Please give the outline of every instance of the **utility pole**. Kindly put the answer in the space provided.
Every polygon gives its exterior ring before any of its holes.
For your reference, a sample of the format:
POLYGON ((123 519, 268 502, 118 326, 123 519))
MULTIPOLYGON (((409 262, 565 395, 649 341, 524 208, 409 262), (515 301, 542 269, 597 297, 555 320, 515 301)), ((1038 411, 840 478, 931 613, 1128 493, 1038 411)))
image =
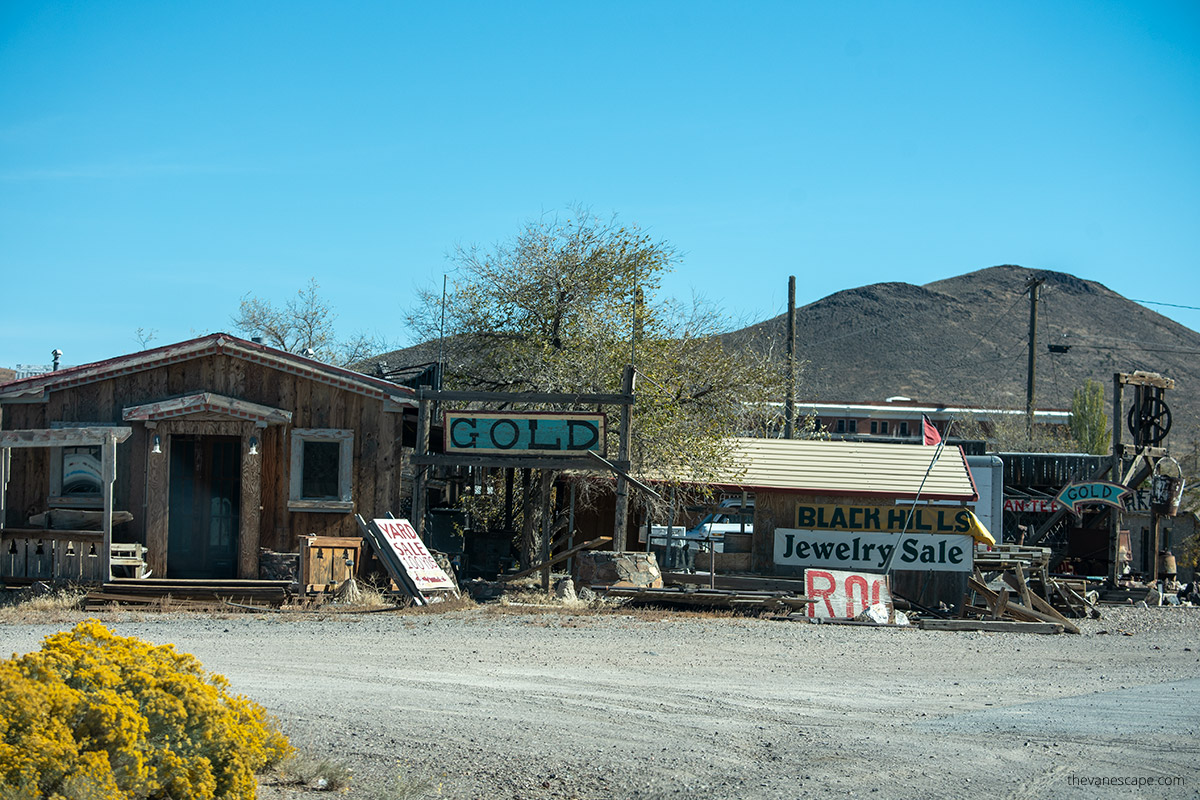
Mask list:
POLYGON ((795 276, 790 276, 788 283, 787 338, 786 349, 786 360, 787 386, 785 402, 785 415, 784 438, 789 440, 794 438, 796 371, 795 340, 795 296, 796 280, 795 276))
POLYGON ((1031 276, 1028 280, 1026 287, 1030 294, 1029 348, 1028 353, 1028 365, 1026 411, 1027 417, 1027 435, 1031 441, 1033 437, 1035 382, 1037 323, 1037 308, 1040 287, 1046 278, 1039 276, 1035 277, 1031 276))

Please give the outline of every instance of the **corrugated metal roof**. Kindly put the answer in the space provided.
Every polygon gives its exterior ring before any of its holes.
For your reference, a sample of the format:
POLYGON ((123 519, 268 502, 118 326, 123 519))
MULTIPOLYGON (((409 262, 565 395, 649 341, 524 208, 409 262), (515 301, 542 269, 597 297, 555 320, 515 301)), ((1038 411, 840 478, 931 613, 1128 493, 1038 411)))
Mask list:
POLYGON ((771 489, 830 495, 869 495, 912 499, 920 492, 921 499, 973 502, 978 496, 961 448, 946 446, 930 471, 930 464, 937 448, 931 446, 816 440, 738 438, 733 440, 734 452, 731 465, 714 483, 719 485, 761 490, 771 489))

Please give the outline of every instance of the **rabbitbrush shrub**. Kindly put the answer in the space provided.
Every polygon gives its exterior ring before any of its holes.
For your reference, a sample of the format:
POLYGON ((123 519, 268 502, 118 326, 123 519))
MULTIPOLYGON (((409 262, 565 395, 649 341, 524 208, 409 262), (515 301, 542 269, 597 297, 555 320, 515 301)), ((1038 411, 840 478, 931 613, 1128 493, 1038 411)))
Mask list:
POLYGON ((45 639, 41 651, 0 662, 0 800, 84 800, 118 798, 237 800, 256 797, 255 773, 283 758, 292 748, 262 708, 243 697, 230 694, 228 683, 222 676, 205 672, 193 656, 175 652, 173 645, 155 646, 135 638, 117 636, 93 619, 45 639))

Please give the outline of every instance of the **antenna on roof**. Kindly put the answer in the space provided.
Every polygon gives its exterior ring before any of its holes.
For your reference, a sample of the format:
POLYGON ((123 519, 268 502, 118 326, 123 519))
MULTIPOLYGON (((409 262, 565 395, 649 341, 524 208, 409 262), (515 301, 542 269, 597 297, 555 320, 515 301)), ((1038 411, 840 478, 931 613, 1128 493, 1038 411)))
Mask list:
POLYGON ((60 365, 60 361, 63 354, 63 350, 55 348, 52 352, 53 363, 52 366, 52 371, 57 371, 60 365))

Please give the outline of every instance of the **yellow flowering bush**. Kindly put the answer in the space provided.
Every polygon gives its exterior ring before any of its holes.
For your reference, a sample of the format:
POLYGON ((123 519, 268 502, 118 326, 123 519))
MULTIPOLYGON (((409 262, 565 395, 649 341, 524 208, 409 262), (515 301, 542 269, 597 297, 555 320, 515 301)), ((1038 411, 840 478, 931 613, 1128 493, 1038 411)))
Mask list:
POLYGON ((40 651, 0 662, 0 800, 108 800, 112 798, 192 800, 242 800, 256 797, 255 773, 292 752, 287 740, 261 707, 243 697, 230 694, 228 682, 222 676, 205 672, 195 657, 175 652, 173 645, 154 646, 137 638, 116 636, 95 619, 46 638, 40 651))

